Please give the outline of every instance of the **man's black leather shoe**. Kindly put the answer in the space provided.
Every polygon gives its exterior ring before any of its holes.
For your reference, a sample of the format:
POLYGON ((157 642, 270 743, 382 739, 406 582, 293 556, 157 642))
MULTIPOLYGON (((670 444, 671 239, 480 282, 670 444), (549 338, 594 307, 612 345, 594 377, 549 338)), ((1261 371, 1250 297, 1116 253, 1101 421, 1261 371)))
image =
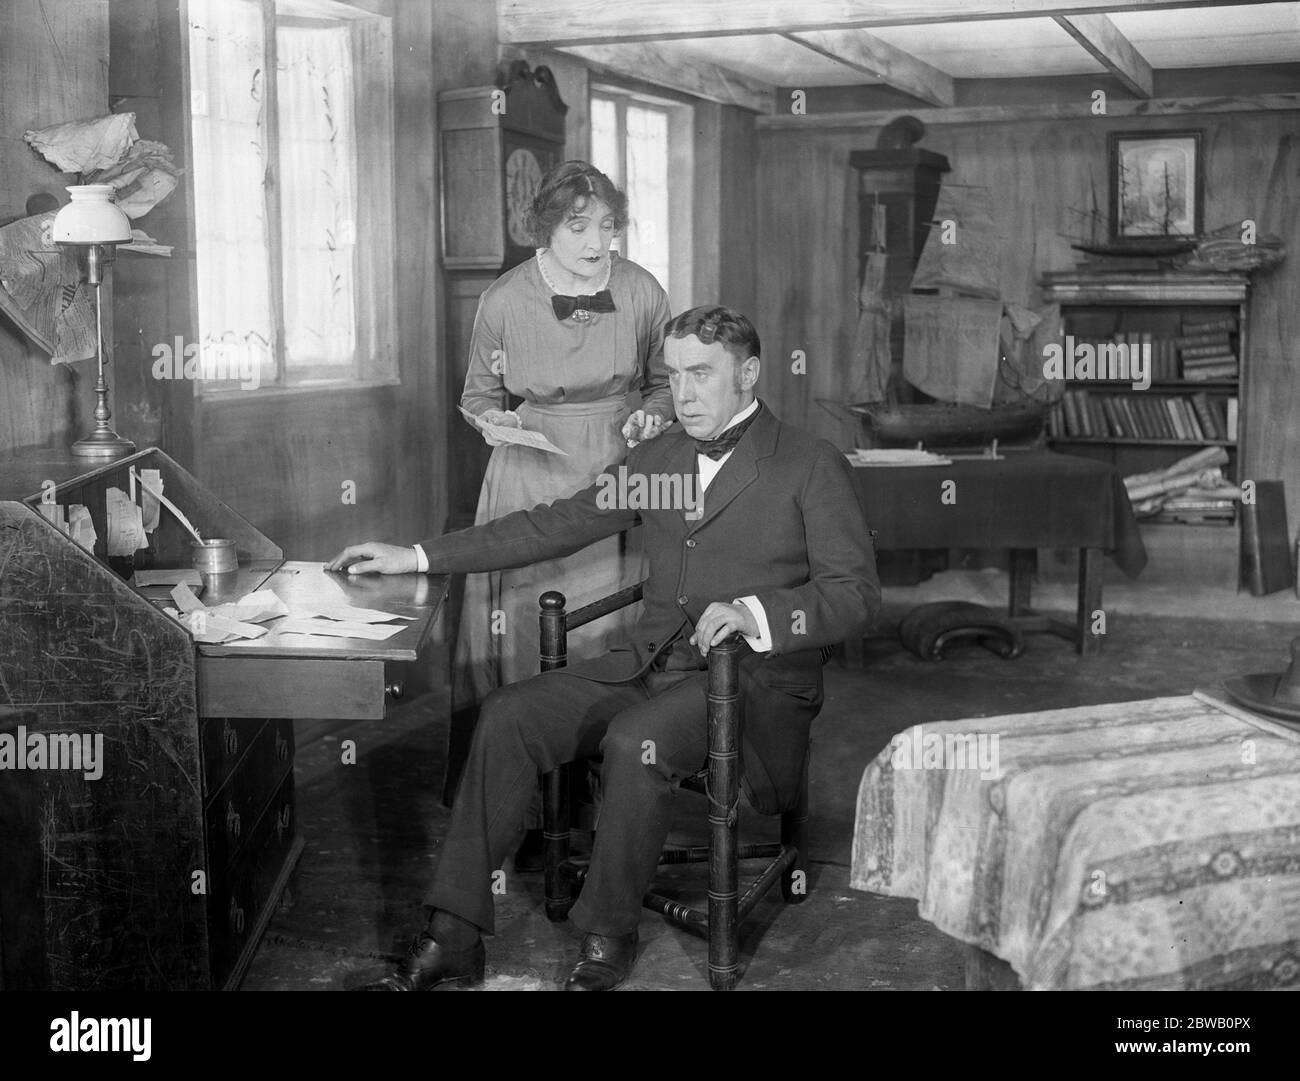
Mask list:
POLYGON ((485 948, 480 938, 473 947, 455 952, 446 950, 434 939, 426 934, 421 936, 412 946, 400 968, 395 972, 358 989, 365 991, 416 991, 429 990, 441 984, 459 983, 469 987, 483 982, 485 965, 485 948))
POLYGON ((564 991, 606 991, 614 989, 625 981, 630 974, 635 962, 639 936, 635 931, 628 935, 620 936, 605 936, 589 933, 584 937, 581 948, 581 957, 564 985, 564 991))

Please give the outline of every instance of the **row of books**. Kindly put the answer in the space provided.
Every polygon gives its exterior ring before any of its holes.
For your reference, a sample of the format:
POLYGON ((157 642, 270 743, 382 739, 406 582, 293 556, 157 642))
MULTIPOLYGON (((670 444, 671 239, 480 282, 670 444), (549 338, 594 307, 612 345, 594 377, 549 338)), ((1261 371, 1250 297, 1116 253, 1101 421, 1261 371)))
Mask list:
POLYGON ((1140 357, 1152 380, 1162 382, 1184 380, 1194 381, 1227 380, 1238 378, 1239 361, 1233 340, 1238 331, 1236 318, 1214 315, 1199 318, 1190 314, 1182 320, 1179 334, 1172 336, 1158 336, 1150 332, 1117 333, 1108 339, 1075 338, 1076 345, 1085 343, 1094 347, 1116 344, 1126 345, 1130 357, 1140 357))
POLYGON ((1201 442, 1213 440, 1237 441, 1238 401, 1236 397, 1214 396, 1200 392, 1189 395, 1172 395, 1093 393, 1083 390, 1069 390, 1048 416, 1049 436, 1056 438, 1123 438, 1201 442))
POLYGON ((1160 511, 1144 520, 1168 524, 1230 525, 1236 520, 1236 501, 1231 499, 1209 498, 1193 495, 1172 497, 1166 500, 1160 511))

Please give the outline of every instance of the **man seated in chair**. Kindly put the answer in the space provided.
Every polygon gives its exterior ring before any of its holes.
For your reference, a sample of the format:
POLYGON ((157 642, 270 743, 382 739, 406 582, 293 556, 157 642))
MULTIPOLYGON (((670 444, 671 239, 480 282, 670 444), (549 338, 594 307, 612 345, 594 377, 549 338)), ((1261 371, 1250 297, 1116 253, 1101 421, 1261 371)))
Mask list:
POLYGON ((671 821, 676 787, 705 764, 708 649, 738 631, 749 645, 740 665, 744 723, 742 786, 752 805, 766 814, 788 809, 798 796, 810 725, 824 700, 820 650, 864 632, 879 604, 879 585, 868 531, 845 456, 833 446, 782 423, 755 396, 761 343, 749 318, 726 307, 697 307, 674 318, 666 328, 665 355, 680 428, 632 448, 623 466, 611 466, 593 486, 570 497, 406 548, 372 542, 348 547, 327 566, 350 573, 461 573, 518 567, 568 554, 640 523, 650 568, 634 639, 598 658, 501 688, 484 702, 431 890, 429 926, 398 971, 365 989, 422 990, 446 982, 478 983, 484 972, 483 933, 493 933, 492 875, 517 843, 539 776, 571 761, 600 754, 603 801, 586 882, 570 917, 587 934, 565 990, 609 990, 626 980, 635 960, 642 897, 652 882, 671 821), (646 493, 681 492, 666 505, 646 493))

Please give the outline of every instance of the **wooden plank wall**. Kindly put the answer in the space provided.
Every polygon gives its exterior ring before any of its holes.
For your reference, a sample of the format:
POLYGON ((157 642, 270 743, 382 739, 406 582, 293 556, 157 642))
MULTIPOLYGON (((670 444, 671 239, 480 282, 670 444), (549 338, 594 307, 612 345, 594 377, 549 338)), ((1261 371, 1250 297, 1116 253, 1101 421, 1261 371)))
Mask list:
MULTIPOLYGON (((107 112, 108 97, 107 61, 109 52, 108 0, 9 0, 0 6, 0 224, 24 217, 27 197, 37 191, 50 192, 66 203, 65 185, 75 182, 75 177, 58 172, 23 141, 24 131, 107 112)), ((55 366, 5 318, 0 315, 0 453, 20 447, 67 444, 91 425, 94 361, 55 366)), ((104 296, 106 317, 111 316, 111 291, 104 296)))
MULTIPOLYGON (((110 383, 116 395, 114 426, 140 447, 158 445, 186 468, 194 467, 194 384, 185 380, 158 380, 153 377, 154 349, 162 343, 174 349, 177 337, 184 343, 197 341, 193 303, 194 269, 190 187, 182 182, 169 198, 138 221, 137 226, 162 243, 174 246, 171 258, 120 252, 114 267, 113 352, 115 363, 110 383)), ((176 163, 185 168, 187 103, 184 81, 179 0, 117 0, 110 7, 109 95, 113 113, 134 112, 140 138, 160 141, 172 149, 176 163)))
MULTIPOLYGON (((1057 234, 1072 228, 1069 208, 1089 205, 1091 176, 1105 205, 1108 130, 1200 129, 1204 131, 1206 228, 1254 218, 1263 232, 1281 235, 1290 255, 1273 273, 1257 275, 1251 314, 1251 387, 1243 408, 1250 411, 1251 444, 1244 448, 1244 477, 1285 480, 1293 530, 1300 517, 1300 346, 1300 210, 1300 114, 1283 112, 931 126, 920 145, 949 157, 952 182, 987 186, 993 194, 995 218, 1006 240, 999 259, 1007 299, 1033 304, 1038 299, 1036 283, 1043 271, 1072 268, 1076 255, 1057 234)), ((847 160, 850 150, 874 148, 877 129, 810 132, 784 130, 759 132, 757 244, 757 316, 767 359, 759 390, 782 418, 843 444, 841 425, 815 403, 817 398, 841 398, 855 319, 857 215, 847 160), (790 355, 796 348, 807 353, 807 375, 791 374, 790 355)))

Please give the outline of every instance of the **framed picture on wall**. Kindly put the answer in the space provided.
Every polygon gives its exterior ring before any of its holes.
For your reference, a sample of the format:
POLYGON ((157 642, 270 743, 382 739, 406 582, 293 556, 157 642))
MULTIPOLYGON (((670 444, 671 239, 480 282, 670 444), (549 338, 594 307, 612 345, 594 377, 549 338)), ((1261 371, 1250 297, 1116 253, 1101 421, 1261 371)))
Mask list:
POLYGON ((1202 230, 1203 172, 1202 159, 1202 133, 1198 131, 1176 131, 1109 134, 1110 209, 1112 238, 1117 241, 1198 236, 1202 230))

